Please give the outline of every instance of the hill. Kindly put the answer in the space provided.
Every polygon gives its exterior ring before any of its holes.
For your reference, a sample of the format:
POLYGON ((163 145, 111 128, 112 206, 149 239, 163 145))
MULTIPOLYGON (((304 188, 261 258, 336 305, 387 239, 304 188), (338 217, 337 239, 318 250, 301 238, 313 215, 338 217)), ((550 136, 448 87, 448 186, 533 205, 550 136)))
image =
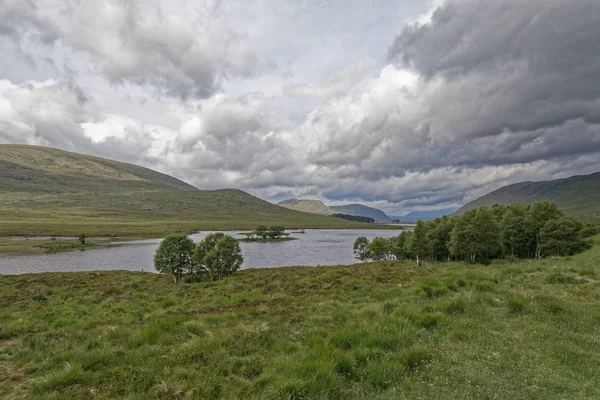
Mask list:
POLYGON ((397 220, 403 223, 415 223, 418 219, 427 220, 432 220, 442 216, 452 214, 457 210, 454 207, 449 209, 434 210, 414 211, 409 213, 403 216, 388 216, 393 220, 397 220))
POLYGON ((280 206, 300 211, 323 215, 330 215, 338 213, 373 218, 378 223, 392 223, 391 219, 381 210, 359 204, 353 204, 337 206, 328 206, 321 201, 317 200, 298 199, 292 198, 278 203, 280 206))
POLYGON ((318 200, 301 200, 294 198, 277 203, 278 205, 286 208, 309 213, 315 214, 326 215, 330 215, 334 213, 331 209, 322 202, 318 200))
POLYGON ((359 204, 348 204, 350 205, 334 206, 330 206, 329 208, 336 213, 348 214, 353 215, 366 217, 373 218, 376 223, 391 223, 392 221, 384 212, 378 209, 366 206, 359 204))
POLYGON ((254 229, 257 225, 281 225, 287 228, 325 228, 364 227, 369 225, 295 211, 277 206, 235 189, 204 191, 174 178, 143 167, 55 149, 23 145, 0 145, 0 235, 54 235, 71 236, 82 232, 88 235, 141 236, 161 236, 169 233, 202 230, 254 229))
POLYGON ((597 236, 595 248, 574 257, 494 263, 485 266, 459 263, 430 263, 416 268, 413 262, 387 261, 349 266, 248 269, 219 282, 175 285, 171 276, 120 271, 33 274, 0 277, 0 399, 348 399, 600 399, 600 343, 598 336, 600 301, 600 249, 597 236))
POLYGON ((546 200, 556 202, 565 213, 583 219, 593 218, 600 215, 600 172, 588 175, 578 176, 558 180, 537 182, 523 182, 503 187, 473 201, 460 208, 456 213, 461 214, 471 209, 486 205, 490 206, 496 203, 505 204, 519 203, 525 205, 529 205, 537 201, 546 200))

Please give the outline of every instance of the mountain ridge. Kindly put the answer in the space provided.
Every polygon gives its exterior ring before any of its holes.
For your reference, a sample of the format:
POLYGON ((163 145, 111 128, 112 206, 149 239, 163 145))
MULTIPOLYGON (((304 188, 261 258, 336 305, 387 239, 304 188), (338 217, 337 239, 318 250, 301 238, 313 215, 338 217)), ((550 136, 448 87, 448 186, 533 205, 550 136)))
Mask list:
POLYGON ((555 202, 567 214, 580 218, 589 218, 600 214, 600 172, 586 175, 576 175, 571 177, 546 181, 526 181, 504 186, 468 203, 456 211, 457 216, 471 209, 486 205, 490 206, 496 203, 504 204, 519 203, 525 205, 529 205, 537 201, 546 200, 555 202))
POLYGON ((373 218, 378 223, 392 223, 392 220, 381 210, 356 203, 352 204, 337 206, 329 206, 319 200, 303 199, 292 198, 276 203, 280 206, 300 211, 313 213, 321 215, 344 214, 373 218))

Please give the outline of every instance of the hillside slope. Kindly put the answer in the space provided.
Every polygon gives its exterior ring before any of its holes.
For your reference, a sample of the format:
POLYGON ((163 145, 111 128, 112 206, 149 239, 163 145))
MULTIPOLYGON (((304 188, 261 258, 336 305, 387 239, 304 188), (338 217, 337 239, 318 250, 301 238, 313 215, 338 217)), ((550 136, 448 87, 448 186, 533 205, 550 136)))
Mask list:
POLYGON ((25 145, 0 145, 0 186, 3 190, 20 190, 48 192, 54 192, 62 190, 91 189, 96 190, 106 186, 112 189, 120 188, 135 189, 176 189, 186 191, 194 191, 198 189, 176 178, 146 168, 87 155, 63 151, 57 149, 25 145))
POLYGON ((0 235, 75 235, 82 232, 91 235, 146 236, 161 236, 169 233, 202 230, 251 229, 259 225, 281 225, 287 228, 335 228, 368 226, 339 219, 300 212, 277 206, 239 190, 199 190, 177 179, 145 168, 104 159, 55 149, 22 145, 0 145, 0 235))
POLYGON ((330 209, 336 213, 348 214, 372 218, 374 219, 376 223, 391 223, 392 221, 384 212, 378 209, 362 205, 363 204, 348 204, 350 205, 334 206, 330 206, 330 209))
POLYGON ((277 203, 278 205, 286 208, 309 213, 315 214, 326 215, 330 215, 334 213, 330 208, 322 202, 318 200, 301 200, 294 198, 277 203))
POLYGON ((359 204, 353 204, 337 206, 329 206, 318 200, 312 200, 292 198, 278 203, 279 206, 285 207, 291 209, 320 215, 345 214, 373 218, 378 223, 390 223, 393 221, 381 210, 359 204))
POLYGON ((523 182, 503 187, 475 200, 460 208, 456 213, 461 214, 471 209, 486 205, 490 206, 496 203, 504 204, 519 203, 526 205, 542 200, 555 201, 566 214, 585 219, 600 215, 600 173, 595 173, 590 175, 578 176, 553 181, 531 182, 523 182))

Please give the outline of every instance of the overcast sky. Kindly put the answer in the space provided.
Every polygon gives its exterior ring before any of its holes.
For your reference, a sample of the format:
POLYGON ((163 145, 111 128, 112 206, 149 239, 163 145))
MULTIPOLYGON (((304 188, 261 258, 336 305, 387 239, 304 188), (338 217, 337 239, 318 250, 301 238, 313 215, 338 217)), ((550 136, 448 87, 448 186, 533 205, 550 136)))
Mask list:
POLYGON ((0 143, 29 143, 93 154, 149 167, 178 177, 202 189, 237 187, 272 202, 291 197, 320 199, 332 205, 359 201, 398 216, 408 211, 457 207, 500 186, 526 180, 544 180, 600 171, 600 2, 596 0, 255 0, 0 0, 0 143))

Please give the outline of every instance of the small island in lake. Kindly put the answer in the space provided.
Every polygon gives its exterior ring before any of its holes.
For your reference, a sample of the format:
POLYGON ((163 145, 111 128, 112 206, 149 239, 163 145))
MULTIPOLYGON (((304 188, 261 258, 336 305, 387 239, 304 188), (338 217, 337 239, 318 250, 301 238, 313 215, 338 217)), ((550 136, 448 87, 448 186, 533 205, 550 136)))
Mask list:
POLYGON ((260 243, 275 242, 287 241, 294 240, 298 240, 298 238, 290 237, 290 233, 286 233, 284 227, 274 226, 269 228, 261 225, 256 228, 256 230, 249 232, 240 233, 240 235, 244 235, 247 237, 242 239, 237 239, 238 241, 247 242, 256 242, 260 243))

